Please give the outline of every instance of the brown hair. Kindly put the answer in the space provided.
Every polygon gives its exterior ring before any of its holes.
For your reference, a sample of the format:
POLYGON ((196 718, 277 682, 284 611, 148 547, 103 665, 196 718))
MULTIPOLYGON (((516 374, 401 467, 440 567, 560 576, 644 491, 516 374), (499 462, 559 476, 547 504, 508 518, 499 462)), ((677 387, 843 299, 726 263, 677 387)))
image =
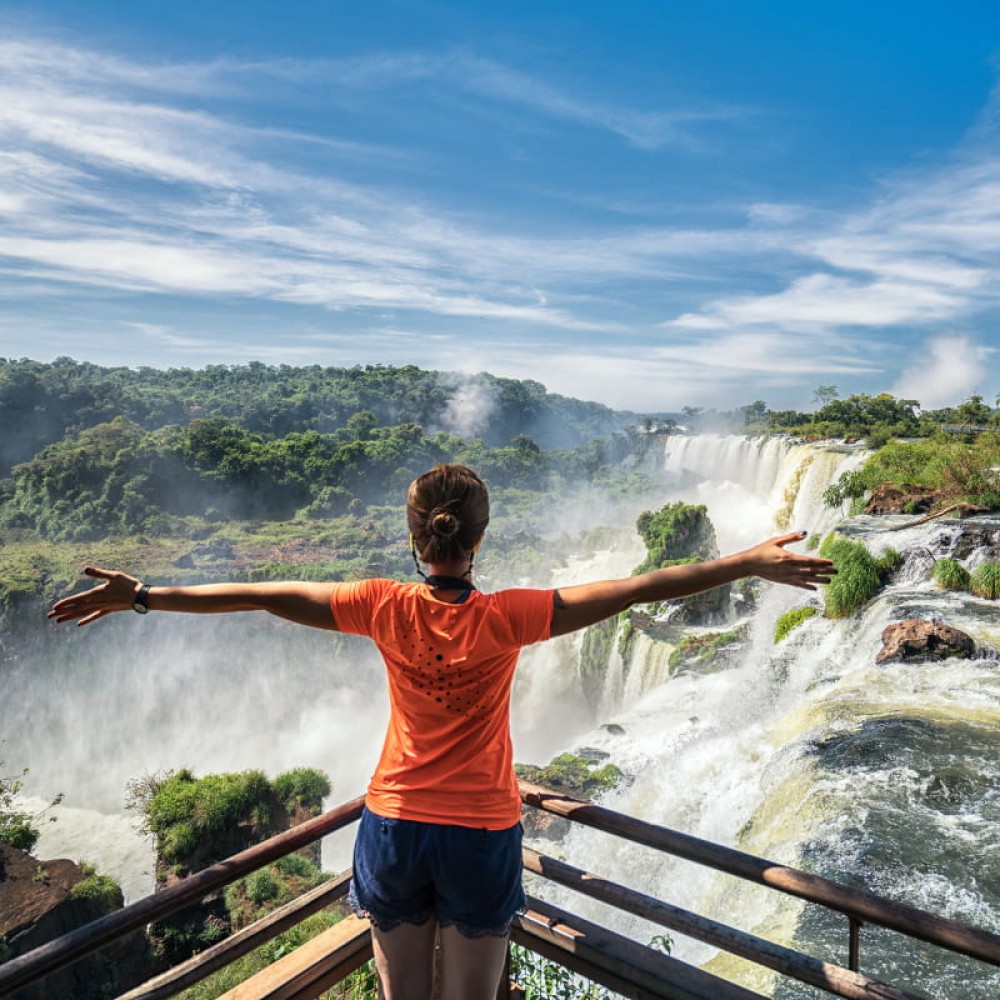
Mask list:
POLYGON ((410 486, 407 499, 407 521, 417 554, 426 563, 445 562, 471 553, 481 540, 489 521, 489 498, 486 486, 477 474, 466 466, 440 464, 418 477, 410 486))

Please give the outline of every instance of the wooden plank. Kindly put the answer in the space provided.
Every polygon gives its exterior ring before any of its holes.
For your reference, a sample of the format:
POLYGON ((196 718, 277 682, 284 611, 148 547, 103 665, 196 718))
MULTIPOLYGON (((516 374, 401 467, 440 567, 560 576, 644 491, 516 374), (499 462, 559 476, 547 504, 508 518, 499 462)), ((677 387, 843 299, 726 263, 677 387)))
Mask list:
POLYGON ((535 898, 529 897, 529 910, 515 919, 511 935, 514 941, 598 983, 635 1000, 765 1000, 762 996, 654 950, 535 898))
POLYGON ((321 910, 346 895, 352 872, 348 870, 311 890, 200 953, 120 996, 116 1000, 166 1000, 244 955, 310 915, 321 910))
POLYGON ((352 915, 297 948, 243 983, 226 992, 219 1000, 310 1000, 341 980, 371 957, 370 921, 352 915))

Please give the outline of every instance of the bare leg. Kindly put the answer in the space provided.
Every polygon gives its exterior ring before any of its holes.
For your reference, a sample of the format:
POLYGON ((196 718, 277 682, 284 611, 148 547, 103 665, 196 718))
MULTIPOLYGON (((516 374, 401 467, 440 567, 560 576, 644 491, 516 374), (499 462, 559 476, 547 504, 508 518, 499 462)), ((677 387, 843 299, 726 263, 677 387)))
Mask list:
POLYGON ((440 930, 442 959, 441 970, 442 981, 441 1000, 491 1000, 495 997, 504 967, 508 938, 495 936, 472 938, 465 937, 452 925, 440 930))
POLYGON ((387 933, 372 927, 373 952, 380 982, 380 1000, 431 1000, 434 972, 434 961, 437 921, 432 918, 420 925, 403 923, 387 933))

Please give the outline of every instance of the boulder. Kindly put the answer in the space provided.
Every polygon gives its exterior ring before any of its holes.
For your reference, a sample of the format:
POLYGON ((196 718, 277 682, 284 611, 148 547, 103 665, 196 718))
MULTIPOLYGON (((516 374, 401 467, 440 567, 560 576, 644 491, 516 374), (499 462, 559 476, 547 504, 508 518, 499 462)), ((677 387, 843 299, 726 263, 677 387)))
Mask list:
MULTIPOLYGON (((0 842, 0 962, 15 958, 87 924, 122 906, 121 894, 103 901, 76 896, 72 889, 86 877, 84 871, 71 860, 40 860, 8 844, 0 842)), ((117 994, 144 981, 159 970, 149 959, 147 941, 142 931, 134 931, 118 939, 110 945, 52 973, 34 984, 23 987, 9 995, 11 1000, 50 1000, 57 997, 78 1000, 95 1000, 117 994)))
POLYGON ((875 659, 877 664, 908 661, 930 661, 947 659, 952 657, 969 658, 975 654, 975 643, 969 635, 951 626, 922 619, 907 619, 887 625, 882 634, 882 648, 875 659))

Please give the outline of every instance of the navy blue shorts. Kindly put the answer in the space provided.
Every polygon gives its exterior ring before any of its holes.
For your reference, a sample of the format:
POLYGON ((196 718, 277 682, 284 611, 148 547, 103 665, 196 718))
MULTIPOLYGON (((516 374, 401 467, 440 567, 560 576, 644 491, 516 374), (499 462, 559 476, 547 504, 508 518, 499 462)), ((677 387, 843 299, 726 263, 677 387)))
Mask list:
POLYGON ((514 915, 526 907, 522 883, 521 824, 497 831, 381 817, 364 809, 362 814, 354 850, 354 867, 348 902, 356 914, 369 917, 378 930, 388 931, 403 923, 422 924, 434 916, 441 926, 455 926, 465 937, 506 936, 514 915))

